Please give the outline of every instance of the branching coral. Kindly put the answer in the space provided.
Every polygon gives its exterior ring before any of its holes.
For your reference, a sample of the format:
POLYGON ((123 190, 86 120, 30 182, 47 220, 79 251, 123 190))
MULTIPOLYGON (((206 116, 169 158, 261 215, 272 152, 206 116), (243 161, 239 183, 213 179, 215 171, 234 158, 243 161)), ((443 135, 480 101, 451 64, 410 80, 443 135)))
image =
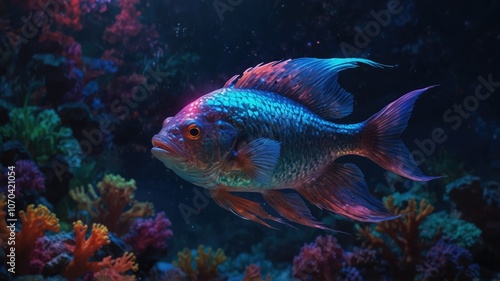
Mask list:
POLYGON ((77 221, 74 225, 75 237, 75 245, 67 245, 68 250, 72 252, 74 256, 73 259, 63 272, 63 277, 73 280, 87 272, 96 272, 103 268, 104 266, 103 262, 89 262, 88 259, 94 255, 94 253, 104 245, 110 243, 108 236, 108 231, 105 226, 98 224, 94 224, 92 227, 92 232, 89 238, 86 241, 85 236, 88 226, 83 224, 81 221, 77 221))
POLYGON ((131 224, 135 218, 149 216, 154 214, 154 209, 152 204, 147 202, 136 202, 134 199, 134 193, 136 189, 136 182, 132 179, 127 181, 119 175, 107 174, 97 185, 99 192, 99 196, 96 192, 93 186, 89 185, 88 190, 89 196, 83 187, 77 188, 70 190, 69 194, 78 204, 79 209, 85 210, 94 218, 95 222, 101 223, 107 226, 109 230, 121 235, 127 232, 131 224), (124 210, 129 205, 133 206, 126 211, 124 210))
POLYGON ((34 247, 36 240, 44 235, 44 232, 49 230, 54 232, 58 232, 60 227, 59 222, 55 215, 50 212, 48 208, 42 205, 38 205, 35 209, 34 205, 28 205, 26 212, 22 211, 19 212, 19 217, 23 226, 16 236, 16 250, 18 273, 21 274, 29 274, 29 262, 34 249, 34 247))
POLYGON ((206 252, 203 245, 199 245, 197 252, 197 256, 193 259, 192 254, 190 249, 186 248, 181 252, 178 253, 178 261, 174 261, 173 264, 181 269, 188 277, 189 281, 209 281, 214 280, 218 275, 218 266, 226 261, 227 258, 224 253, 222 249, 219 248, 214 254, 211 248, 207 248, 206 252))
POLYGON ((124 253, 123 257, 113 260, 109 257, 104 258, 103 263, 109 264, 109 267, 102 269, 98 273, 94 274, 94 280, 101 281, 131 281, 136 280, 135 276, 125 275, 126 272, 130 270, 137 271, 139 266, 135 262, 135 258, 134 254, 130 253, 124 253))
POLYGON ((424 259, 421 257, 422 249, 426 243, 420 240, 419 233, 419 226, 425 218, 434 211, 434 207, 428 203, 425 199, 421 200, 418 209, 415 199, 410 199, 406 208, 402 210, 394 206, 393 198, 389 196, 384 203, 388 210, 395 215, 401 215, 401 217, 396 219, 381 222, 375 227, 375 231, 388 237, 398 247, 402 254, 402 257, 398 257, 397 253, 393 252, 389 244, 380 235, 376 235, 369 227, 362 228, 358 228, 358 235, 366 239, 365 245, 371 248, 381 248, 382 258, 386 259, 394 270, 395 279, 404 279, 413 280, 416 273, 416 265, 424 259))
POLYGON ((114 260, 110 257, 106 257, 101 261, 88 261, 102 246, 110 243, 107 228, 103 225, 93 224, 91 234, 87 240, 85 236, 88 226, 83 224, 80 220, 79 222, 74 223, 75 239, 75 245, 67 245, 67 248, 73 253, 74 257, 65 269, 62 275, 69 280, 75 280, 80 276, 88 272, 98 272, 108 267, 114 273, 120 274, 129 270, 138 270, 137 266, 135 263, 135 255, 126 252, 123 257, 114 260))
POLYGON ((60 125, 61 121, 58 115, 51 109, 38 112, 35 108, 26 106, 23 108, 13 108, 9 114, 10 122, 0 128, 0 133, 7 138, 21 141, 30 153, 37 164, 42 165, 46 164, 53 155, 59 154, 63 155, 71 168, 79 168, 81 161, 81 151, 78 141, 73 137, 71 129, 60 125))

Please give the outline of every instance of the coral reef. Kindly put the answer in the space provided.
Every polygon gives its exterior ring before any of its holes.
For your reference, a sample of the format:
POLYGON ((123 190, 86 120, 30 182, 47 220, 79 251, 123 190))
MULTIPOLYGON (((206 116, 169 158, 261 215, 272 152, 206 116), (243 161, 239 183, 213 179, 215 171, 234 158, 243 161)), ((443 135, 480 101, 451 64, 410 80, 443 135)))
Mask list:
POLYGON ((171 226, 171 222, 166 218, 164 213, 162 212, 157 214, 155 218, 138 218, 131 225, 129 233, 123 237, 125 242, 132 247, 132 250, 136 256, 142 270, 146 272, 157 262, 164 256, 167 254, 167 239, 173 236, 173 232, 168 228, 171 226))
POLYGON ((64 4, 64 11, 56 14, 54 17, 57 23, 63 27, 71 28, 75 30, 79 30, 83 27, 80 21, 81 12, 80 5, 81 5, 80 0, 67 0, 63 2, 64 4))
POLYGON ((247 266, 245 270, 245 274, 242 281, 270 281, 271 279, 269 275, 267 275, 265 279, 262 279, 261 276, 260 270, 260 266, 256 264, 252 264, 248 266, 247 266))
POLYGON ((426 244, 420 237, 419 227, 422 223, 424 219, 434 211, 434 207, 425 200, 421 200, 418 207, 415 199, 410 199, 406 208, 402 209, 395 207, 392 197, 389 196, 384 202, 385 205, 390 212, 396 215, 402 215, 399 218, 378 223, 373 232, 370 227, 358 228, 358 235, 366 240, 365 245, 370 248, 377 248, 381 249, 381 255, 389 264, 393 270, 395 279, 405 279, 412 280, 416 274, 416 265, 423 260, 422 252, 426 244), (394 251, 390 246, 393 242, 396 245, 399 251, 394 251), (383 236, 390 239, 391 242, 384 240, 383 236), (397 256, 400 251, 401 256, 397 256))
POLYGON ((389 270, 386 264, 382 261, 380 256, 377 251, 372 249, 367 249, 359 248, 351 252, 345 253, 347 264, 350 268, 355 268, 363 276, 370 277, 368 278, 372 280, 381 279, 389 270))
POLYGON ((170 263, 162 262, 158 262, 149 272, 148 276, 149 280, 164 281, 187 281, 187 275, 179 268, 170 263))
POLYGON ((420 280, 477 280, 480 270, 478 265, 473 263, 473 258, 471 253, 467 250, 449 242, 443 239, 441 239, 428 251, 425 257, 425 261, 421 265, 417 266, 418 278, 420 280))
POLYGON ((99 191, 99 196, 92 185, 88 185, 88 195, 83 187, 75 188, 69 191, 69 196, 78 203, 79 209, 87 211, 89 215, 93 218, 95 222, 104 224, 111 231, 121 235, 127 233, 134 219, 149 216, 154 214, 154 208, 152 204, 147 202, 136 202, 134 198, 134 193, 137 188, 133 179, 127 181, 119 175, 107 174, 102 181, 98 182, 97 187, 99 191), (124 210, 128 205, 132 205, 130 209, 124 210))
POLYGON ((15 108, 10 111, 9 116, 10 122, 0 128, 0 133, 8 139, 21 141, 30 153, 32 157, 38 165, 43 165, 47 163, 51 157, 58 154, 63 155, 66 161, 72 169, 79 168, 81 161, 81 151, 77 140, 73 138, 71 129, 66 127, 61 126, 61 121, 55 111, 51 109, 39 111, 32 107, 25 106, 24 108, 15 108))
MULTIPOLYGON (((17 176, 15 178, 15 189, 14 193, 16 197, 16 203, 18 206, 25 202, 27 198, 28 203, 34 203, 39 195, 45 191, 45 177, 43 173, 39 170, 37 166, 33 161, 29 160, 19 160, 14 163, 15 168, 15 172, 17 176)), ((0 175, 0 181, 3 183, 7 183, 8 175, 6 170, 5 173, 0 175)), ((4 186, 0 186, 0 190, 7 195, 8 189, 8 185, 4 186)), ((22 206, 23 209, 25 206, 22 206)))
POLYGON ((100 281, 98 280, 107 281, 129 281, 136 280, 135 276, 130 275, 126 275, 126 272, 130 270, 134 271, 138 271, 138 266, 135 262, 135 255, 132 253, 125 253, 122 257, 113 260, 109 257, 104 258, 103 263, 108 263, 107 267, 102 269, 98 272, 94 274, 94 279, 100 281))
POLYGON ((57 233, 59 234, 48 236, 44 236, 36 240, 30 262, 29 266, 30 270, 30 274, 42 274, 46 276, 51 276, 60 273, 71 259, 67 253, 67 251, 65 243, 72 239, 68 233, 57 233))
POLYGON ((104 40, 113 43, 122 42, 125 44, 129 42, 131 37, 137 36, 145 27, 144 25, 140 23, 139 18, 141 12, 136 10, 135 5, 139 3, 139 0, 124 0, 119 2, 121 12, 116 16, 115 21, 113 25, 106 28, 103 36, 104 40))
POLYGON ((343 249, 338 244, 336 238, 330 235, 322 236, 317 237, 314 243, 304 245, 301 249, 299 255, 294 258, 293 263, 293 276, 301 281, 312 280, 320 281, 321 280, 325 281, 336 280, 341 269, 345 262, 343 249))
POLYGON ((29 205, 25 211, 20 211, 19 216, 22 226, 21 230, 16 235, 16 240, 17 272, 22 275, 29 273, 29 264, 34 248, 36 240, 44 235, 45 231, 59 232, 59 222, 55 215, 49 211, 47 207, 40 205, 36 207, 33 205, 29 205))
POLYGON ((69 251, 73 252, 73 258, 62 274, 66 278, 70 280, 74 280, 86 273, 91 272, 96 273, 104 269, 109 269, 100 274, 103 276, 112 276, 113 278, 118 275, 129 270, 134 270, 135 272, 138 268, 135 262, 135 256, 130 253, 125 253, 122 257, 113 260, 111 257, 107 257, 100 261, 89 261, 90 258, 103 246, 110 243, 108 236, 108 231, 105 226, 98 224, 94 224, 92 227, 91 234, 88 239, 84 239, 88 228, 89 227, 80 221, 74 223, 75 239, 75 245, 66 244, 69 251))
POLYGON ((186 248, 181 252, 178 253, 178 260, 173 262, 173 264, 181 269, 187 276, 189 280, 196 281, 210 281, 214 280, 219 276, 218 267, 221 264, 225 262, 227 258, 224 253, 222 249, 219 248, 214 254, 213 251, 210 247, 205 250, 204 245, 200 245, 196 252, 197 254, 194 258, 190 249, 186 248))
POLYGON ((443 212, 434 213, 428 216, 426 220, 419 227, 421 239, 422 238, 429 240, 429 241, 435 237, 436 233, 441 232, 443 237, 447 237, 448 238, 459 246, 464 247, 470 247, 479 242, 482 231, 475 225, 466 221, 451 217, 447 212, 441 211, 443 212))

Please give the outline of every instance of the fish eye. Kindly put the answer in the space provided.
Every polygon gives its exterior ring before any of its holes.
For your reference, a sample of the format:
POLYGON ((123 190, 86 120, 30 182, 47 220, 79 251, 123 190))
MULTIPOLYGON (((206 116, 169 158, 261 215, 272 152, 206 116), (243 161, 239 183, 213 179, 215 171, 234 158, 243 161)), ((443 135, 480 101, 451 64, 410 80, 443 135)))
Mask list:
POLYGON ((196 124, 190 124, 186 129, 186 137, 192 140, 196 140, 200 138, 202 133, 201 128, 196 124))

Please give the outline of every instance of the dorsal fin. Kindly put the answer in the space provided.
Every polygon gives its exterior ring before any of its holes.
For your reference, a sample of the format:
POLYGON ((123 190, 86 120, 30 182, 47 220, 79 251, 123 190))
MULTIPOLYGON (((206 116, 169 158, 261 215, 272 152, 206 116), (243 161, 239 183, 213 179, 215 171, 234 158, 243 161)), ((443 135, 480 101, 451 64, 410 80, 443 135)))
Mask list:
POLYGON ((338 73, 345 69, 357 67, 358 63, 362 63, 377 67, 383 67, 384 65, 365 59, 355 58, 337 58, 329 59, 299 58, 260 64, 252 68, 247 69, 241 77, 235 76, 226 82, 224 87, 245 88, 272 92, 286 97, 302 104, 310 109, 322 117, 328 120, 345 117, 352 112, 353 104, 353 96, 338 85, 338 73))

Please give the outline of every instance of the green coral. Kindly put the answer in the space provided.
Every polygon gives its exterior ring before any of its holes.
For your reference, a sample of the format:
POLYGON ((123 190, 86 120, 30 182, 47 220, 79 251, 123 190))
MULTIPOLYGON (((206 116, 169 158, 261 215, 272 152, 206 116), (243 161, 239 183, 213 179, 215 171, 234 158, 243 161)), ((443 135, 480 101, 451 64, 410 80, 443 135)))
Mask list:
POLYGON ((71 169, 78 168, 81 162, 81 150, 78 142, 73 136, 71 129, 61 125, 61 120, 54 110, 51 109, 39 111, 36 107, 25 106, 25 107, 12 109, 9 114, 10 122, 0 128, 0 134, 5 138, 22 142, 33 158, 38 165, 45 165, 52 155, 63 155, 68 163, 71 169))
POLYGON ((480 240, 481 230, 473 224, 460 219, 454 218, 447 213, 443 211, 441 212, 432 214, 426 218, 420 227, 421 237, 427 240, 431 240, 440 228, 442 232, 442 236, 450 238, 461 247, 469 247, 475 244, 480 240))

